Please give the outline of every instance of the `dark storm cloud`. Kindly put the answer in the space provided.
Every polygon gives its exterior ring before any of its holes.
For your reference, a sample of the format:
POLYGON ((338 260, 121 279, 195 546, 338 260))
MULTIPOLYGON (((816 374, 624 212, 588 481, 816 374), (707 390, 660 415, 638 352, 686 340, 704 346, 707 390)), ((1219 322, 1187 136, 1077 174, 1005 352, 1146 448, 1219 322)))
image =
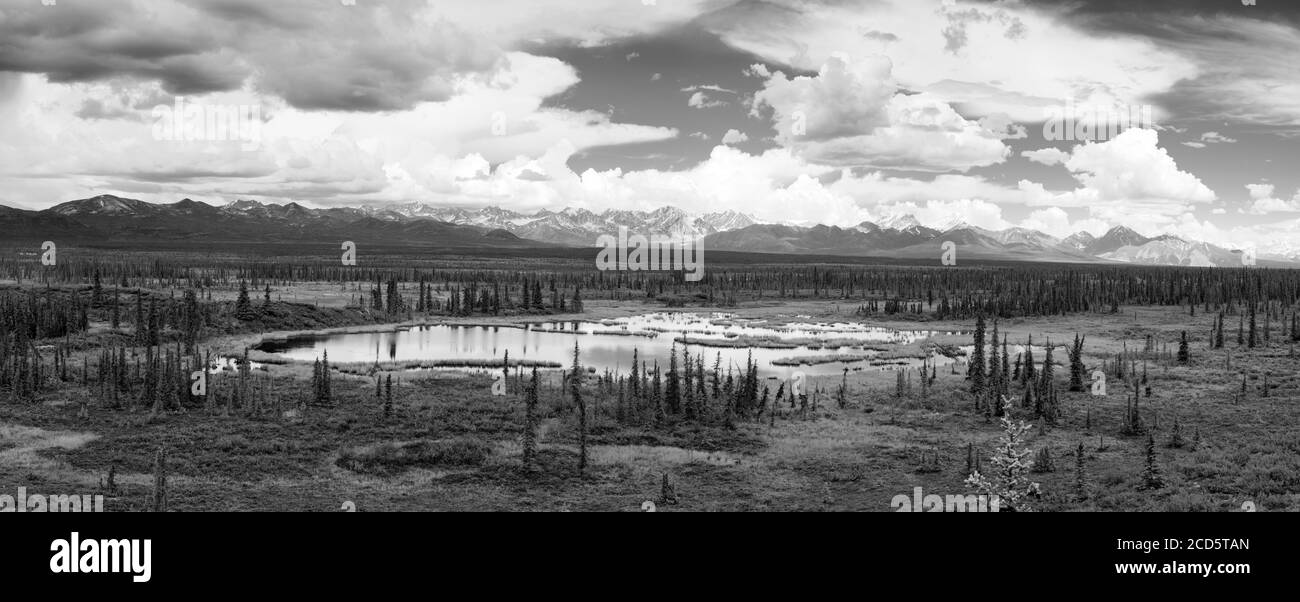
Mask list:
POLYGON ((248 83, 299 108, 356 111, 403 110, 423 101, 442 101, 452 94, 454 81, 462 74, 490 71, 497 62, 499 50, 446 21, 428 17, 427 4, 418 0, 396 0, 379 5, 296 0, 257 2, 250 0, 162 0, 157 2, 111 1, 47 6, 29 0, 0 0, 0 71, 45 74, 51 81, 63 83, 108 81, 125 78, 143 82, 156 82, 169 94, 198 94, 238 89, 248 83))
POLYGON ((241 22, 288 30, 302 28, 305 20, 294 14, 294 8, 291 3, 250 0, 207 0, 200 5, 201 10, 218 18, 234 22, 241 22))
MULTIPOLYGON (((1285 19, 1294 22, 1300 21, 1300 5, 1292 0, 1257 0, 1256 5, 1244 5, 1238 0, 1054 0, 1035 0, 1031 2, 1021 2, 1024 6, 1049 8, 1063 10, 1082 19, 1093 19, 1098 23, 1108 23, 1117 26, 1137 15, 1149 17, 1148 26, 1170 16, 1182 15, 1219 16, 1223 15, 1240 16, 1265 20, 1285 19)), ((983 0, 988 4, 1005 4, 1005 0, 983 0)), ((1143 23, 1128 23, 1129 26, 1141 26, 1143 23)))
MULTIPOLYGON (((1238 0, 1036 0, 1032 2, 1021 2, 1022 6, 1051 12, 1065 19, 1074 27, 1099 34, 1127 34, 1148 37, 1154 40, 1194 40, 1199 33, 1187 30, 1186 23, 1199 21, 1204 24, 1212 24, 1224 18, 1243 19, 1300 26, 1300 3, 1293 0, 1258 0, 1254 6, 1244 5, 1238 0)), ((1004 5, 1006 0, 971 0, 991 5, 1004 5)))
POLYGON ((45 6, 38 3, 8 0, 2 6, 4 18, 0 20, 0 71, 42 73, 55 82, 87 82, 123 77, 160 81, 172 93, 201 93, 228 89, 239 85, 245 74, 231 66, 229 56, 223 57, 216 41, 202 33, 184 33, 146 19, 134 19, 122 9, 126 4, 110 2, 45 6))

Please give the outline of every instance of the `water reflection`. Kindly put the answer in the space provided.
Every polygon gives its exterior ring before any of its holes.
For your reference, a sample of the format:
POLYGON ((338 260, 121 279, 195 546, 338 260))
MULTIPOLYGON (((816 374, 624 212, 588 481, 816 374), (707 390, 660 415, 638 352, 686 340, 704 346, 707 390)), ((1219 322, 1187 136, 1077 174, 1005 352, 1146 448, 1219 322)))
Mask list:
MULTIPOLYGON (((259 349, 291 359, 311 361, 327 352, 332 363, 432 360, 500 360, 507 351, 513 360, 537 360, 570 366, 575 343, 579 346, 581 363, 598 371, 627 371, 635 356, 650 367, 656 363, 666 372, 675 340, 679 364, 683 344, 695 362, 702 353, 706 371, 719 362, 724 371, 729 367, 740 370, 751 352, 763 377, 787 378, 797 369, 811 376, 840 374, 845 369, 895 369, 900 365, 919 365, 920 360, 879 357, 893 345, 913 343, 934 334, 928 331, 903 331, 852 323, 796 323, 775 327, 762 320, 743 320, 729 314, 656 313, 601 321, 547 322, 518 326, 432 325, 387 332, 347 333, 302 337, 263 344, 259 349), (842 353, 850 361, 794 366, 772 364, 778 360, 822 357, 842 353)), ((939 365, 951 361, 939 356, 939 365)))

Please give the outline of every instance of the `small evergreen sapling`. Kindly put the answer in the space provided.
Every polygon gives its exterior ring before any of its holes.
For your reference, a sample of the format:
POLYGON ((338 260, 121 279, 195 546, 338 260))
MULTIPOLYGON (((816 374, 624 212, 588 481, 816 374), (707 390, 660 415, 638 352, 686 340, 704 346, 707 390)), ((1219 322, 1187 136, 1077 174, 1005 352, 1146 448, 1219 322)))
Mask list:
POLYGON ((1076 499, 1081 500, 1087 499, 1088 495, 1087 476, 1086 478, 1084 448, 1081 441, 1076 448, 1075 469, 1075 481, 1074 486, 1076 499))
POLYGON ((1032 465, 1028 457, 1033 453, 1024 448, 1025 436, 1031 426, 1023 421, 1014 419, 1009 413, 1001 418, 1003 434, 999 439, 999 444, 992 458, 993 468, 987 476, 977 471, 965 480, 966 485, 985 495, 998 496, 1000 507, 1003 511, 1032 511, 1028 498, 1040 496, 1041 492, 1040 485, 1027 477, 1032 465))
POLYGON ((1145 448, 1145 461, 1142 477, 1144 489, 1157 489, 1164 486, 1164 482, 1157 461, 1155 444, 1153 434, 1148 433, 1148 439, 1145 448))

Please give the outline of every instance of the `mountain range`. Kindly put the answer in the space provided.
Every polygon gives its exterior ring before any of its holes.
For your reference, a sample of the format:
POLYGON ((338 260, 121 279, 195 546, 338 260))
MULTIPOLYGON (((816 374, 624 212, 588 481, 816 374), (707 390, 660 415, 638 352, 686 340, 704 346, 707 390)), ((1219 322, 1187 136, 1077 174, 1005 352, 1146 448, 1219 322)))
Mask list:
MULTIPOLYGON (((632 234, 656 234, 674 237, 703 237, 706 250, 922 259, 939 257, 943 241, 956 243, 958 258, 1061 262, 1236 267, 1242 265, 1241 252, 1172 236, 1147 237, 1120 225, 1097 237, 1083 231, 1062 239, 1035 230, 1017 227, 994 231, 959 222, 941 230, 924 226, 913 215, 893 215, 847 227, 820 225, 807 226, 761 223, 745 213, 729 211, 693 215, 671 205, 650 211, 608 210, 599 213, 576 208, 527 214, 497 207, 474 209, 435 206, 418 202, 316 209, 295 203, 272 204, 243 199, 220 207, 189 199, 167 204, 156 204, 107 194, 33 211, 0 206, 0 228, 10 240, 136 241, 269 242, 332 240, 445 247, 520 248, 547 246, 592 247, 601 235, 614 234, 623 226, 632 234)), ((1300 263, 1300 251, 1289 255, 1259 256, 1259 265, 1300 263)))

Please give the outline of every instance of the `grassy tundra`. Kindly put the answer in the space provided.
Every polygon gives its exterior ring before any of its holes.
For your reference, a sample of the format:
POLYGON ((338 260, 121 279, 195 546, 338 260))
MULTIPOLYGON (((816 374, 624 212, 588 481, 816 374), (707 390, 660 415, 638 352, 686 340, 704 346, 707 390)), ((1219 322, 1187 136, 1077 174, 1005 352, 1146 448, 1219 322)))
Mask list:
MULTIPOLYGON (((504 397, 491 394, 497 369, 443 371, 331 370, 329 403, 314 403, 318 388, 310 365, 278 363, 249 375, 258 403, 201 402, 165 407, 100 408, 92 388, 80 383, 83 355, 92 366, 97 348, 129 339, 130 327, 111 328, 96 313, 85 334, 65 337, 67 379, 49 375, 47 386, 23 400, 6 391, 0 406, 0 493, 104 493, 108 511, 150 510, 155 504, 155 451, 166 449, 167 509, 174 511, 243 510, 336 511, 349 500, 360 510, 563 510, 638 511, 648 499, 664 510, 773 510, 890 511, 892 497, 920 488, 937 494, 963 494, 972 459, 987 468, 1002 430, 986 409, 977 410, 964 370, 939 369, 929 390, 899 389, 894 371, 851 372, 840 404, 840 376, 808 384, 813 398, 807 405, 767 404, 759 415, 729 415, 724 402, 705 395, 703 414, 690 419, 658 414, 647 404, 636 410, 592 374, 579 387, 589 418, 582 429, 564 370, 541 370, 536 426, 537 456, 532 471, 523 464, 527 375, 513 368, 504 397), (583 433, 589 466, 579 471, 583 433)), ((1162 487, 1152 487, 1145 476, 1147 435, 1125 434, 1126 390, 1115 380, 1105 398, 1066 390, 1069 374, 1063 347, 1056 350, 1060 416, 1054 425, 1037 423, 1018 405, 1011 411, 1034 424, 1024 445, 1040 463, 1030 475, 1042 488, 1032 508, 1045 511, 1238 510, 1247 500, 1264 510, 1300 510, 1300 442, 1293 427, 1300 422, 1300 384, 1291 345, 1275 332, 1268 346, 1208 348, 1215 313, 1190 314, 1185 307, 1121 307, 1117 313, 1007 319, 998 325, 1010 340, 1067 343, 1077 331, 1088 334, 1083 359, 1089 370, 1110 365, 1123 349, 1136 350, 1148 334, 1173 345, 1182 331, 1189 332, 1189 359, 1184 365, 1168 354, 1149 357, 1145 376, 1152 395, 1140 397, 1139 412, 1152 440, 1162 487)), ((256 322, 216 332, 205 343, 237 347, 255 332, 369 324, 383 320, 362 310, 275 301, 256 322)), ((729 310, 748 317, 805 316, 821 320, 853 320, 851 304, 830 300, 749 301, 729 310)), ((652 302, 588 302, 585 318, 624 315, 657 308, 652 302)), ((930 320, 923 328, 970 332, 973 320, 930 320)), ((239 373, 227 370, 213 377, 213 390, 236 390, 239 373)), ((898 328, 920 328, 904 315, 859 318, 898 328)), ((522 312, 491 319, 510 324, 536 318, 522 312)), ((936 342, 969 345, 969 335, 936 342)), ((773 395, 780 383, 764 381, 773 395)))
POLYGON ((0 257, 0 495, 102 493, 111 512, 157 508, 162 471, 167 510, 338 510, 350 501, 360 510, 639 510, 650 500, 661 510, 891 510, 893 497, 913 493, 964 494, 971 471, 991 474, 1003 433, 992 396, 967 375, 973 359, 962 354, 980 315, 1012 344, 1053 342, 1055 366, 1046 408, 1020 403, 1021 380, 1005 387, 1012 416, 1031 425, 1019 447, 1040 494, 1028 501, 1034 510, 1239 510, 1247 501, 1264 510, 1300 510, 1299 382, 1295 346, 1300 275, 1293 271, 1014 264, 936 268, 860 259, 811 264, 804 258, 714 253, 705 281, 693 285, 667 274, 597 272, 585 250, 506 252, 496 255, 439 255, 436 265, 406 250, 366 258, 365 268, 340 268, 335 256, 301 257, 271 246, 250 255, 230 247, 199 256, 171 250, 63 249, 57 266, 40 266, 29 252, 0 257), (518 325, 541 320, 601 320, 664 310, 725 311, 769 323, 861 321, 884 327, 940 332, 920 342, 879 345, 877 358, 917 358, 932 352, 955 356, 959 363, 927 371, 889 365, 810 380, 806 398, 794 399, 785 382, 713 371, 706 348, 687 386, 663 365, 657 390, 645 372, 633 392, 631 374, 586 374, 575 382, 566 366, 541 365, 534 403, 528 401, 530 368, 513 359, 500 396, 499 366, 469 364, 445 371, 431 362, 344 364, 293 362, 248 348, 298 332, 377 330, 426 323, 518 325), (200 397, 191 394, 189 375, 216 356, 228 359, 200 397), (1082 382, 1073 388, 1066 350, 1076 334, 1087 335, 1080 359, 1082 382), (1091 374, 1100 369, 1109 378, 1108 396, 1090 395, 1091 374), (1186 332, 1186 361, 1176 352, 1186 332))

